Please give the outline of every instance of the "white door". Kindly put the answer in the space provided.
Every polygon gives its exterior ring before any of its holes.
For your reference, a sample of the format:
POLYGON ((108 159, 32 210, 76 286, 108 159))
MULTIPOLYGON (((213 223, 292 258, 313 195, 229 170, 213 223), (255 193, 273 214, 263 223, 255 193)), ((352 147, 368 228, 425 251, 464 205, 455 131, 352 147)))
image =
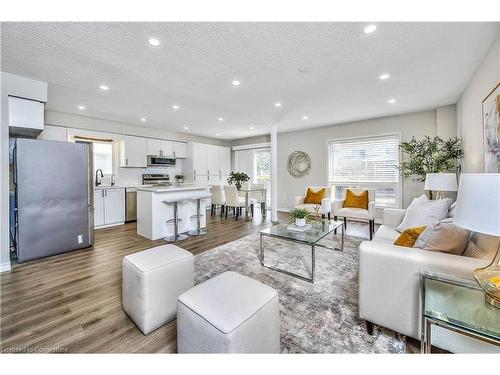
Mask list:
POLYGON ((229 147, 220 147, 219 150, 219 166, 221 171, 221 175, 224 176, 228 176, 230 173, 231 156, 230 149, 229 147))
POLYGON ((147 141, 147 155, 161 156, 160 155, 161 145, 161 141, 158 139, 152 139, 148 138, 147 141))
POLYGON ((125 136, 121 142, 121 167, 132 167, 145 168, 147 165, 147 142, 146 138, 131 136, 125 136))
POLYGON ((161 143, 161 156, 166 157, 173 157, 174 153, 173 142, 169 141, 162 140, 161 143))
POLYGON ((207 145, 207 166, 208 174, 215 177, 215 176, 219 177, 220 176, 219 155, 219 146, 209 145, 207 145))
POLYGON ((173 142, 173 150, 176 158, 186 158, 187 156, 187 144, 182 142, 173 142))
POLYGON ((105 224, 111 224, 123 222, 125 221, 125 189, 106 189, 105 192, 104 202, 105 224))
POLYGON ((97 227, 105 224, 104 211, 104 202, 103 191, 105 190, 97 189, 95 190, 94 191, 94 226, 97 227))
POLYGON ((208 166, 207 157, 207 146, 209 145, 197 143, 193 143, 193 176, 200 176, 207 175, 208 166))

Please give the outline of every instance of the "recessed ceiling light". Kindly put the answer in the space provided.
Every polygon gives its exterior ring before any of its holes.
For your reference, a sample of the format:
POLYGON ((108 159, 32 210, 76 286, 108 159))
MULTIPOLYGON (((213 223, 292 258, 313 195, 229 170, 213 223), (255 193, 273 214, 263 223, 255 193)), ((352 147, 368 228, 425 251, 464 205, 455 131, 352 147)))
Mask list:
POLYGON ((158 46, 160 45, 160 41, 156 38, 152 38, 148 39, 149 44, 153 46, 158 46))
POLYGON ((216 133, 216 136, 220 136, 220 133, 216 133))
POLYGON ((141 118, 140 121, 142 122, 146 122, 147 121, 146 118, 141 118))
POLYGON ((240 81, 238 80, 233 80, 232 83, 234 86, 239 86, 240 85, 240 81))
POLYGON ((174 105, 171 107, 175 110, 179 109, 179 106, 178 105, 174 105))
POLYGON ((250 126, 249 128, 250 130, 254 130, 256 128, 254 126, 250 126))
POLYGON ((374 32, 377 28, 377 26, 375 25, 369 25, 364 28, 364 33, 367 34, 374 32))
POLYGON ((188 126, 184 126, 184 130, 189 130, 189 127, 188 126))
POLYGON ((308 116, 305 115, 301 118, 304 120, 308 120, 308 116))
POLYGON ((218 118, 218 121, 221 122, 223 121, 223 118, 219 117, 221 118, 218 118))
POLYGON ((280 102, 276 102, 275 105, 275 107, 281 107, 281 103, 280 102))
POLYGON ((106 85, 100 85, 99 87, 100 89, 105 91, 109 90, 109 87, 106 85))
POLYGON ((86 107, 82 105, 78 105, 78 109, 81 110, 85 110, 86 108, 86 107))
POLYGON ((392 104, 396 103, 396 99, 389 99, 388 102, 390 104, 392 104))
POLYGON ((385 80, 389 78, 391 76, 387 73, 385 73, 379 76, 380 81, 381 80, 385 80))

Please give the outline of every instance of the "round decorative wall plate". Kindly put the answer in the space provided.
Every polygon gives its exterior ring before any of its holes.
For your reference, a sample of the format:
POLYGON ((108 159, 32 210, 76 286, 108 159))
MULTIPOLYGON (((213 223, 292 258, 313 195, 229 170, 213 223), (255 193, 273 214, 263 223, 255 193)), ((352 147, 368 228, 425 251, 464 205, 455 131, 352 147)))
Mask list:
POLYGON ((308 154, 302 151, 294 151, 288 158, 287 169, 291 176, 297 178, 301 178, 307 176, 310 172, 311 164, 311 160, 308 154))

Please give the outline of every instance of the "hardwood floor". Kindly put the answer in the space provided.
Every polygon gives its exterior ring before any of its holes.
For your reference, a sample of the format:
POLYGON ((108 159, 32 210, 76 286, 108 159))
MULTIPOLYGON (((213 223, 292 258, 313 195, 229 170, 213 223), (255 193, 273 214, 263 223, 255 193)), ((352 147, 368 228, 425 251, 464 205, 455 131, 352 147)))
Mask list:
MULTIPOLYGON (((98 352, 176 352, 176 326, 174 320, 145 337, 123 311, 121 305, 121 261, 125 255, 166 243, 162 240, 151 241, 136 234, 136 223, 130 223, 122 226, 96 231, 95 245, 89 248, 17 265, 9 272, 1 274, 1 315, 0 350, 4 352, 98 352)), ((176 244, 196 254, 232 241, 270 226, 270 215, 266 218, 257 215, 252 221, 214 218, 210 218, 208 225, 209 232, 206 236, 192 237, 176 244)), ((280 219, 286 220, 286 216, 281 215, 280 219)))
MULTIPOLYGON (((170 353, 176 352, 176 324, 175 319, 145 337, 121 309, 121 264, 123 256, 165 243, 161 240, 151 241, 136 234, 136 223, 130 223, 122 226, 96 231, 95 245, 91 248, 67 253, 15 266, 13 270, 0 275, 1 287, 0 305, 1 309, 0 352, 29 353, 36 352, 105 353, 109 352, 122 353, 132 352, 153 353, 157 352, 170 353)), ((208 224, 209 233, 205 236, 190 238, 177 244, 195 254, 208 250, 271 226, 270 215, 266 218, 258 216, 251 221, 210 218, 208 224)), ((362 236, 367 235, 367 225, 348 225, 348 234, 362 236)), ((287 214, 280 214, 280 221, 284 222, 288 220, 287 214)))

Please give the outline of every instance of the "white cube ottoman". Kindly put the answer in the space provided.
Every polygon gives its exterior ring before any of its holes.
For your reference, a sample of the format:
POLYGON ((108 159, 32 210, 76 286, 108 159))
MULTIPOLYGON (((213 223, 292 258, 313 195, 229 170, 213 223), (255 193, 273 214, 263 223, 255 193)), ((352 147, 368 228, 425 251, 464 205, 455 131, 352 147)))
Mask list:
POLYGON ((278 294, 276 290, 253 279, 234 272, 225 272, 200 284, 180 295, 178 299, 177 320, 177 344, 179 353, 280 353, 280 326, 278 294))
POLYGON ((194 286, 194 258, 191 253, 171 244, 167 244, 129 255, 122 260, 122 301, 123 309, 143 333, 147 334, 176 317, 177 303, 177 296, 194 286))

